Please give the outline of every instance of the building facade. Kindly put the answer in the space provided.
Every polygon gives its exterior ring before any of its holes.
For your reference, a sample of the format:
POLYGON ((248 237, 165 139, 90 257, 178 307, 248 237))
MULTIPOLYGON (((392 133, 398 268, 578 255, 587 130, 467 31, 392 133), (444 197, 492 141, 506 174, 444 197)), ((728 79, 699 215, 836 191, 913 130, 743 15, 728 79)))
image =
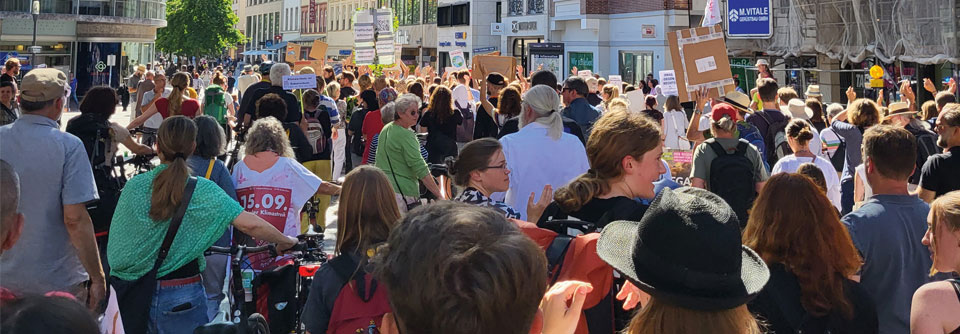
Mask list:
POLYGON ((395 37, 396 44, 401 50, 400 60, 407 66, 415 67, 428 65, 436 66, 438 54, 437 49, 438 38, 437 15, 438 0, 387 0, 380 3, 381 7, 392 8, 399 24, 395 37))
MULTIPOLYGON (((271 52, 266 57, 271 60, 276 61, 281 60, 282 51, 280 42, 283 40, 282 29, 283 11, 285 0, 238 0, 247 2, 244 11, 244 34, 248 39, 243 48, 247 51, 254 51, 261 50, 271 52)), ((244 58, 246 62, 252 62, 261 56, 254 56, 248 55, 244 58)))
POLYGON ((494 0, 473 0, 466 2, 459 0, 441 0, 438 5, 437 14, 438 64, 440 69, 450 66, 450 52, 458 50, 463 51, 468 67, 471 62, 471 56, 480 53, 488 53, 501 50, 501 36, 492 34, 491 24, 499 22, 502 15, 501 2, 494 0))
POLYGON ((546 0, 502 0, 500 5, 502 14, 501 24, 491 24, 491 33, 501 35, 500 49, 502 55, 511 56, 518 58, 518 63, 529 69, 530 51, 530 44, 548 42, 550 38, 549 33, 549 17, 546 0))
POLYGON ((33 17, 30 13, 32 0, 1 0, 0 5, 0 60, 15 56, 22 61, 22 74, 39 64, 59 69, 70 75, 75 75, 78 80, 78 91, 81 95, 92 86, 101 85, 119 86, 122 78, 128 75, 137 64, 148 64, 154 61, 156 32, 158 28, 166 26, 166 0, 40 0, 40 13, 36 28, 36 44, 42 48, 35 54, 30 52, 34 29, 33 17))

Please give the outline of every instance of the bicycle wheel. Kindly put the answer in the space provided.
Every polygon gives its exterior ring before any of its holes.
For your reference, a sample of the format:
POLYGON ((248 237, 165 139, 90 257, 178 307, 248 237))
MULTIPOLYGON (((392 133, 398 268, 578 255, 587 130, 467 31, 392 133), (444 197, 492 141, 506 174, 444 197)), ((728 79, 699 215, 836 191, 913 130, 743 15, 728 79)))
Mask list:
POLYGON ((247 320, 247 332, 250 334, 270 334, 269 328, 267 322, 263 316, 258 313, 253 313, 247 320))

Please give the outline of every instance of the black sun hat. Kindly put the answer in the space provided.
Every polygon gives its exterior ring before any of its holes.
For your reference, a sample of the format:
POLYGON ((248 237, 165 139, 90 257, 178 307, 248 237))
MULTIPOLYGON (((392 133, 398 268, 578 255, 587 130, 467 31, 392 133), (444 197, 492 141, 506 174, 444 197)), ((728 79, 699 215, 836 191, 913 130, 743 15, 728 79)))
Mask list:
POLYGON ((603 230, 597 245, 597 252, 602 259, 623 274, 639 288, 664 303, 691 309, 708 311, 730 309, 746 303, 755 297, 763 288, 770 276, 769 270, 757 253, 741 244, 740 226, 735 213, 719 196, 699 188, 684 187, 674 190, 664 189, 654 201, 639 222, 617 221, 607 225, 603 230))

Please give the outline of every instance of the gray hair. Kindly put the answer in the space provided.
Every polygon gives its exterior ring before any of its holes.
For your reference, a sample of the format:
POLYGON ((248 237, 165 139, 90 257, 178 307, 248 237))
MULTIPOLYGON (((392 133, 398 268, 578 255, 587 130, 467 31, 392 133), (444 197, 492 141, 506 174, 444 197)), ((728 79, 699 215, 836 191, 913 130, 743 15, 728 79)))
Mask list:
POLYGON ((289 65, 285 63, 278 63, 271 66, 269 75, 272 85, 277 86, 282 86, 282 77, 291 75, 291 69, 289 65))
POLYGON ((196 140, 196 147, 194 154, 205 159, 212 159, 224 153, 224 144, 226 140, 223 130, 216 120, 216 119, 208 115, 201 115, 194 118, 196 124, 198 129, 196 140))
POLYGON ((380 109, 382 122, 385 124, 395 120, 396 118, 396 102, 390 102, 380 107, 380 109))
POLYGON ((245 152, 246 155, 253 155, 260 152, 269 151, 274 152, 284 157, 294 158, 294 154, 282 124, 275 117, 267 117, 256 120, 248 131, 245 152))
POLYGON ((560 98, 555 89, 545 85, 536 85, 530 89, 523 95, 522 104, 532 109, 537 118, 528 121, 522 106, 520 118, 521 127, 534 122, 540 123, 548 127, 548 134, 551 139, 558 140, 563 132, 563 122, 560 113, 560 98))
POLYGON ((828 105, 827 104, 826 112, 828 117, 827 121, 829 124, 829 121, 833 119, 836 115, 845 110, 845 109, 842 104, 836 103, 832 103, 828 105))
MULTIPOLYGON (((422 103, 419 97, 414 94, 410 93, 404 93, 394 100, 395 105, 395 113, 401 113, 408 112, 412 109, 418 109, 422 103)), ((393 118, 396 119, 396 116, 393 118)))
MULTIPOLYGON (((18 209, 20 194, 20 186, 19 177, 12 165, 3 160, 0 160, 0 224, 6 224, 9 217, 18 213, 18 209)), ((3 230, 4 234, 9 226, 0 225, 0 230, 3 230)))

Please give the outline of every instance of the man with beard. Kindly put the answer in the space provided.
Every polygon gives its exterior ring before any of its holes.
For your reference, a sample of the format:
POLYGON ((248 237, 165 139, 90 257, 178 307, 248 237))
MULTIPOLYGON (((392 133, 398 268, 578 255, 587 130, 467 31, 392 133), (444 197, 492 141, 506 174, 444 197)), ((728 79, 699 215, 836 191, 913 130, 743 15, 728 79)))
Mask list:
POLYGON ((943 109, 936 121, 935 129, 938 135, 937 145, 945 149, 944 153, 933 155, 924 163, 921 173, 919 197, 929 203, 938 197, 951 191, 960 189, 960 164, 960 104, 954 103, 948 103, 943 109))

